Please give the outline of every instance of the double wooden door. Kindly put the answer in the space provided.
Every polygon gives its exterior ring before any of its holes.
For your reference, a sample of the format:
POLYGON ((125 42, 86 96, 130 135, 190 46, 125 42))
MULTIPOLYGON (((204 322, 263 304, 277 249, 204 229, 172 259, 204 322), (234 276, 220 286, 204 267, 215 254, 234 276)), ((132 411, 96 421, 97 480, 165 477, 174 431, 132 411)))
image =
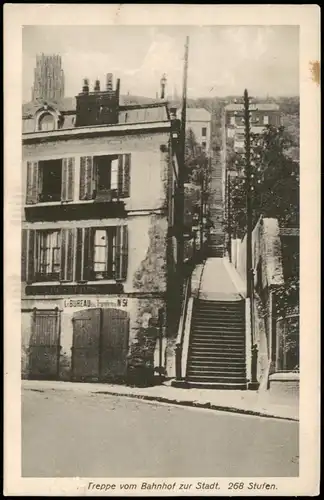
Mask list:
POLYGON ((100 381, 123 379, 126 374, 127 365, 126 364, 128 348, 129 332, 129 316, 127 312, 119 309, 101 309, 97 308, 84 310, 77 312, 73 315, 72 377, 73 380, 79 380, 100 381))

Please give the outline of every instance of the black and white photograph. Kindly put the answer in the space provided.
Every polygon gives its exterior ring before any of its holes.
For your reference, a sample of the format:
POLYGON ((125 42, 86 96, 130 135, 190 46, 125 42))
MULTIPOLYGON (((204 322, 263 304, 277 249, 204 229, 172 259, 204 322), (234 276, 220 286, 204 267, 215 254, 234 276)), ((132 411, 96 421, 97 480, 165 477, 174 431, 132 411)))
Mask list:
MULTIPOLYGON (((20 308, 16 315, 20 351, 21 420, 21 479, 89 478, 77 494, 101 494, 148 495, 277 495, 279 480, 300 478, 300 389, 303 366, 301 288, 301 178, 301 26, 297 24, 217 24, 217 19, 199 24, 151 23, 78 24, 77 19, 56 24, 44 22, 21 24, 21 119, 20 206, 20 308)), ((308 70, 314 87, 318 86, 319 62, 311 61, 308 70)))

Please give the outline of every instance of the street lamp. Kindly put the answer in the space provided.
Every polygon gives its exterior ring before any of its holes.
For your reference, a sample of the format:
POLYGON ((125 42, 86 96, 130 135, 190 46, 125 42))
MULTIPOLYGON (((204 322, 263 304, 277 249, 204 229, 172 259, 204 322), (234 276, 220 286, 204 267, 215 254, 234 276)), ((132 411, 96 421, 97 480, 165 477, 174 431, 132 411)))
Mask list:
POLYGON ((166 74, 164 73, 161 78, 160 82, 161 86, 161 99, 164 99, 165 97, 165 89, 167 81, 166 74))

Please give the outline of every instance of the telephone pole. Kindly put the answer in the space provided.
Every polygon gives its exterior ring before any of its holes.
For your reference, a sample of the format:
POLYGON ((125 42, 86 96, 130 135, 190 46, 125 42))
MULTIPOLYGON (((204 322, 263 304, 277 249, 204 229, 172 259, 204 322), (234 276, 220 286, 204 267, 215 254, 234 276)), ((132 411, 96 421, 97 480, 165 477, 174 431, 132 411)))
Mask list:
POLYGON ((245 133, 245 170, 246 192, 246 227, 247 231, 246 242, 246 272, 247 294, 247 298, 250 299, 250 317, 251 339, 252 348, 251 351, 251 380, 249 384, 249 389, 255 390, 258 388, 257 375, 257 359, 258 353, 257 344, 255 343, 254 320, 254 278, 253 273, 252 250, 253 211, 253 201, 251 177, 251 148, 250 111, 248 91, 245 88, 244 95, 244 111, 245 133))
POLYGON ((184 194, 185 172, 185 152, 186 130, 186 118, 187 96, 188 63, 189 43, 189 38, 187 35, 185 46, 183 82, 182 105, 180 135, 180 156, 179 161, 178 184, 178 200, 177 209, 178 213, 177 218, 179 222, 178 227, 179 231, 178 238, 178 256, 177 254, 178 269, 182 270, 184 258, 184 194))
POLYGON ((249 99, 248 92, 245 88, 244 95, 244 110, 245 132, 245 152, 246 186, 246 219, 247 231, 246 264, 247 292, 247 297, 251 299, 252 289, 252 256, 252 211, 253 209, 252 204, 251 181, 251 168, 250 157, 251 153, 250 136, 251 133, 250 128, 250 118, 249 99))

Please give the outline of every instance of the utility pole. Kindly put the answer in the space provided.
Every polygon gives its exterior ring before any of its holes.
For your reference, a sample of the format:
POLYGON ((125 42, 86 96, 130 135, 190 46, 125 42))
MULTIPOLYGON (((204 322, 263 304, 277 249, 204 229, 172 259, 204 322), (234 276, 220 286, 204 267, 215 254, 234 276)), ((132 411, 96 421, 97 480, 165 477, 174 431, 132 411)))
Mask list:
POLYGON ((251 137, 250 124, 250 113, 248 92, 245 88, 244 95, 244 111, 245 133, 245 161, 246 199, 246 225, 247 229, 246 248, 246 272, 247 296, 250 300, 250 317, 251 339, 252 348, 251 351, 251 380, 249 384, 249 389, 255 390, 258 388, 257 375, 257 361, 258 353, 257 344, 255 343, 254 328, 254 282, 252 256, 252 240, 253 218, 253 202, 251 180, 252 176, 251 167, 251 146, 250 141, 251 137))
POLYGON ((231 178, 229 170, 227 173, 227 222, 228 226, 227 230, 228 234, 228 253, 230 263, 232 261, 231 248, 232 229, 231 222, 231 178))
POLYGON ((204 180, 205 173, 203 168, 202 168, 200 173, 201 175, 201 180, 200 178, 201 187, 200 185, 201 190, 200 197, 200 247, 201 257, 203 257, 203 248, 204 240, 203 242, 204 230, 204 205, 205 179, 204 180))
POLYGON ((252 250, 252 211, 253 209, 252 204, 251 181, 251 166, 250 157, 251 153, 250 136, 250 118, 249 99, 248 92, 245 88, 244 95, 244 111, 245 133, 245 161, 246 193, 246 218, 247 236, 246 243, 247 241, 246 252, 246 272, 247 294, 247 298, 251 298, 252 290, 252 250))
POLYGON ((178 187, 177 220, 179 221, 178 228, 178 248, 177 257, 178 269, 183 270, 184 250, 184 194, 185 172, 185 152, 186 130, 186 118, 187 96, 188 61, 189 45, 189 38, 187 35, 185 46, 184 64, 183 83, 182 106, 180 136, 180 147, 178 181, 178 187))

